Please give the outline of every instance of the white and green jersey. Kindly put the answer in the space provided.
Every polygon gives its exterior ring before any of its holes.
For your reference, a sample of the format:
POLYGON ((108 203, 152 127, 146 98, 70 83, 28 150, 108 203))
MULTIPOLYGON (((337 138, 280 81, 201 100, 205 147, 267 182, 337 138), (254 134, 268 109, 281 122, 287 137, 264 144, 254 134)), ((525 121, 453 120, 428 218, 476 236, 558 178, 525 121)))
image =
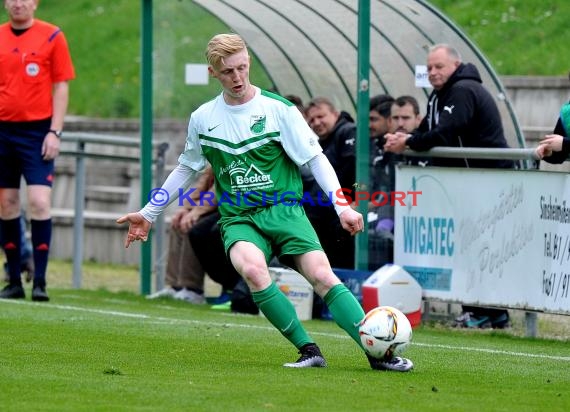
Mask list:
POLYGON ((256 88, 255 97, 247 103, 234 106, 226 104, 222 94, 201 106, 191 115, 184 152, 178 157, 180 163, 200 172, 208 161, 214 170, 216 192, 221 216, 234 216, 253 211, 258 208, 277 203, 289 204, 292 199, 299 200, 303 197, 299 166, 304 164, 322 151, 318 139, 297 108, 285 99, 275 94, 256 88))

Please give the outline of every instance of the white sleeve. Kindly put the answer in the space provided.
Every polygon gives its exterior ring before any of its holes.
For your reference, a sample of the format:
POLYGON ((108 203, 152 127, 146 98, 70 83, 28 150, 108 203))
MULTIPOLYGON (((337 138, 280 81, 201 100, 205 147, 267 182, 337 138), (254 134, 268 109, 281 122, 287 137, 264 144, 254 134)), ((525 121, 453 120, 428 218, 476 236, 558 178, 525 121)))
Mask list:
POLYGON ((195 170, 203 170, 206 166, 207 162, 202 152, 198 136, 199 134, 197 125, 199 116, 194 112, 191 116, 187 130, 187 135, 184 149, 178 159, 179 163, 195 170))
POLYGON ((309 126, 298 109, 294 106, 288 107, 282 111, 282 121, 280 125, 281 131, 280 141, 287 155, 299 166, 308 163, 313 157, 322 152, 322 149, 319 143, 319 138, 309 126))
POLYGON ((341 187, 335 171, 328 159, 323 153, 320 153, 309 160, 308 164, 315 179, 325 194, 332 194, 333 199, 330 199, 338 215, 350 208, 347 203, 346 199, 341 195, 341 187))
POLYGON ((144 218, 150 222, 154 222, 159 215, 163 212, 165 208, 180 196, 180 190, 186 190, 191 184, 195 182, 200 173, 189 167, 181 164, 179 164, 169 175, 160 189, 154 189, 148 194, 149 202, 139 212, 144 218))

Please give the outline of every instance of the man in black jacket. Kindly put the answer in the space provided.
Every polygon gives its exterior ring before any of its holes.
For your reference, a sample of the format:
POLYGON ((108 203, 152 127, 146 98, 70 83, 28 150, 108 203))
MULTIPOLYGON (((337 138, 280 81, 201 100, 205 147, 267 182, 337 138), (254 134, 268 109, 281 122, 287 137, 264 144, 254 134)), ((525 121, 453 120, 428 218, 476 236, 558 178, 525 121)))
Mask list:
MULTIPOLYGON (((354 190, 356 167, 355 147, 356 137, 356 126, 351 116, 346 112, 337 110, 334 105, 329 99, 322 97, 316 97, 309 102, 306 107, 306 117, 309 125, 317 135, 324 154, 330 162, 336 173, 342 188, 354 190)), ((311 174, 301 168, 305 197, 304 206, 306 213, 318 236, 322 246, 333 268, 354 268, 354 237, 345 232, 340 225, 334 209, 328 198, 327 194, 323 193, 311 174), (309 200, 306 194, 311 194, 309 200)))
MULTIPOLYGON (((395 162, 400 160, 402 156, 384 152, 385 136, 391 129, 391 107, 395 100, 392 96, 385 94, 370 97, 369 110, 369 127, 370 145, 369 149, 370 161, 369 165, 370 169, 370 174, 369 181, 371 193, 378 191, 383 191, 388 192, 394 189, 394 175, 393 171, 395 162)), ((368 206, 372 208, 372 201, 368 206)))
MULTIPOLYGON (((428 75, 429 80, 434 89, 429 98, 426 114, 417 131, 411 134, 400 133, 388 134, 385 150, 401 154, 406 147, 418 151, 426 151, 436 146, 504 148, 508 147, 503 131, 499 110, 491 94, 483 87, 481 78, 476 67, 470 63, 463 63, 457 50, 448 45, 439 44, 430 48, 427 59, 428 75)), ((512 161, 498 160, 434 158, 432 163, 437 166, 510 168, 514 166, 512 161)))
POLYGON ((537 157, 549 163, 558 164, 562 163, 567 160, 570 155, 570 101, 562 106, 558 120, 552 133, 545 136, 536 149, 537 157))
MULTIPOLYGON (((428 78, 434 90, 429 97, 426 114, 417 131, 409 134, 400 132, 386 135, 385 150, 401 154, 406 147, 416 151, 426 151, 436 146, 504 148, 508 147, 504 134, 499 110, 491 94, 483 87, 481 78, 476 67, 469 63, 462 63, 461 56, 455 48, 445 44, 438 44, 430 48, 427 60, 428 78)), ((508 310, 462 305, 463 314, 455 321, 462 326, 488 326, 502 328, 508 325, 509 319, 508 310)), ((444 166, 492 168, 514 168, 514 163, 509 160, 500 160, 433 158, 433 166, 444 166)))

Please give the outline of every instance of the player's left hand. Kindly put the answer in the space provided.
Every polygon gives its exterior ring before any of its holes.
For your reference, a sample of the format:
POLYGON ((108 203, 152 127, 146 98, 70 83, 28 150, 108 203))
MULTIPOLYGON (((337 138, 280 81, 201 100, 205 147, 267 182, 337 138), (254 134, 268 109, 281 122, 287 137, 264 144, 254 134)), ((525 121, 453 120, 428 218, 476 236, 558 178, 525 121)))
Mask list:
POLYGON ((42 152, 41 152, 43 160, 49 161, 55 159, 59 155, 60 147, 60 139, 52 133, 48 133, 43 141, 42 148, 42 152))
POLYGON ((359 232, 364 231, 364 226, 363 217, 360 213, 356 211, 351 208, 347 208, 346 210, 341 213, 339 217, 342 227, 346 230, 353 236, 359 232))
POLYGON ((151 223, 144 218, 140 213, 136 212, 134 213, 130 213, 116 220, 117 224, 129 223, 129 228, 126 240, 125 241, 125 248, 128 248, 132 242, 139 240, 146 241, 148 237, 148 232, 150 231, 151 223))

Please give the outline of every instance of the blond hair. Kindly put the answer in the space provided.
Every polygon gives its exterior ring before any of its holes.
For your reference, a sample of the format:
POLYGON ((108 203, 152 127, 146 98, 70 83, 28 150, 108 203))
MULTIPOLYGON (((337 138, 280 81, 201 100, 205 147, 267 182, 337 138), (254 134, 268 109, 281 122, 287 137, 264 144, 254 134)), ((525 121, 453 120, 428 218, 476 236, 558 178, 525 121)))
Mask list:
POLYGON ((213 37, 208 43, 207 48, 205 53, 208 64, 214 68, 218 68, 223 62, 224 58, 248 48, 247 47, 244 40, 239 35, 232 33, 228 34, 219 34, 213 37))

